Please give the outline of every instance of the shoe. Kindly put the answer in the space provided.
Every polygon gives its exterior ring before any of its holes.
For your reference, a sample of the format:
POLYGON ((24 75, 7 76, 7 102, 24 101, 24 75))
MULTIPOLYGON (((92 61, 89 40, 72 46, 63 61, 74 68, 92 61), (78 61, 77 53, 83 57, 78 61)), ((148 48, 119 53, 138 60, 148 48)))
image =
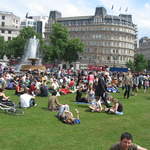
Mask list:
POLYGON ((36 107, 38 105, 36 104, 33 106, 36 107))

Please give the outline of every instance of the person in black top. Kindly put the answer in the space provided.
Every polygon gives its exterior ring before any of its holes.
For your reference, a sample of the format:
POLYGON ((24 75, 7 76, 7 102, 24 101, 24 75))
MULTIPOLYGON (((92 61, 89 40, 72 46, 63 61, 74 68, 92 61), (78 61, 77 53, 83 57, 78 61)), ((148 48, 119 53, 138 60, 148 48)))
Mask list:
POLYGON ((105 106, 108 107, 110 107, 108 103, 106 98, 107 92, 106 80, 107 76, 105 76, 105 73, 102 73, 98 80, 98 83, 95 88, 95 95, 97 100, 101 99, 99 98, 101 97, 103 101, 105 106))
POLYGON ((83 88, 81 87, 80 86, 76 93, 76 102, 83 102, 88 103, 88 102, 87 98, 83 97, 82 96, 82 92, 83 88))

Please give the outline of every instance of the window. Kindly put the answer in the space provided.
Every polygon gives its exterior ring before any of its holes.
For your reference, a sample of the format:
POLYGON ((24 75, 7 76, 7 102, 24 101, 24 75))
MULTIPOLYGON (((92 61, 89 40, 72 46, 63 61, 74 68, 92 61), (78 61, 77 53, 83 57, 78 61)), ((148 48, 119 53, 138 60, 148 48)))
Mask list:
POLYGON ((5 16, 2 16, 2 20, 5 20, 5 16))
POLYGON ((5 22, 2 22, 1 25, 4 26, 5 26, 5 22))
POLYGON ((12 31, 8 30, 8 34, 11 34, 11 32, 12 31))
POLYGON ((1 33, 5 33, 5 30, 1 30, 1 33))
POLYGON ((11 37, 8 37, 8 40, 11 40, 11 37))

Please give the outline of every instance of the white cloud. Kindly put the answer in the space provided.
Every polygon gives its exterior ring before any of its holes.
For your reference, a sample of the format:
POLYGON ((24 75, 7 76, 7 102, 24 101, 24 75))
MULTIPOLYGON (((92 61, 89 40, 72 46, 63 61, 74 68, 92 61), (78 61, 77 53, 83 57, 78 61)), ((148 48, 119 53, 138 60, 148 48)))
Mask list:
POLYGON ((150 9, 150 4, 149 3, 145 3, 144 7, 147 9, 150 9))
POLYGON ((147 3, 143 3, 139 0, 140 2, 140 7, 138 0, 91 0, 93 1, 87 0, 12 0, 14 1, 8 0, 3 0, 2 2, 1 0, 0 10, 9 11, 13 12, 16 16, 24 17, 27 12, 29 12, 29 15, 37 16, 40 15, 48 16, 50 11, 53 10, 57 10, 62 13, 63 18, 64 17, 73 16, 83 16, 94 15, 95 11, 95 7, 100 6, 106 7, 108 14, 116 15, 118 15, 121 13, 131 14, 133 18, 133 22, 138 25, 138 30, 140 35, 144 35, 147 34, 150 38, 150 12, 149 14, 150 7, 150 3, 146 2, 147 3), (126 8, 128 8, 128 12, 124 12, 126 8), (111 9, 113 4, 114 7, 112 11, 111 9), (121 8, 121 11, 118 10, 121 8))

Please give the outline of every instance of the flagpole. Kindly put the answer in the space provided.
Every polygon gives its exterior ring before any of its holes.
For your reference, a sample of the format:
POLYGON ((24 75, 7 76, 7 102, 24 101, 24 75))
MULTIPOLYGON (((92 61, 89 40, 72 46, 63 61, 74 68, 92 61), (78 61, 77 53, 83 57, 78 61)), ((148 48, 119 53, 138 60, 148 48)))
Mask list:
POLYGON ((111 8, 112 12, 112 25, 113 23, 113 12, 114 6, 113 4, 111 8))

